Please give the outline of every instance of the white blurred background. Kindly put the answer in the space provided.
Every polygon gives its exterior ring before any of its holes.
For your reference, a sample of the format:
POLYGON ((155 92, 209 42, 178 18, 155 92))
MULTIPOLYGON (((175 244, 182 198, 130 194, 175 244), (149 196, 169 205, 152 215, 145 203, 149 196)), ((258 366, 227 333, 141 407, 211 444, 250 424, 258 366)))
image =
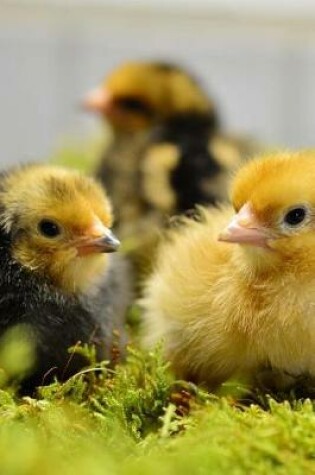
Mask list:
POLYGON ((166 0, 37 0, 0 0, 0 141, 1 147, 0 166, 17 162, 47 158, 64 138, 71 137, 81 139, 91 136, 100 124, 88 116, 80 109, 80 101, 86 91, 98 84, 113 67, 127 59, 162 59, 182 64, 195 71, 219 106, 224 123, 229 131, 247 133, 268 144, 283 147, 313 147, 315 143, 315 0, 166 0))

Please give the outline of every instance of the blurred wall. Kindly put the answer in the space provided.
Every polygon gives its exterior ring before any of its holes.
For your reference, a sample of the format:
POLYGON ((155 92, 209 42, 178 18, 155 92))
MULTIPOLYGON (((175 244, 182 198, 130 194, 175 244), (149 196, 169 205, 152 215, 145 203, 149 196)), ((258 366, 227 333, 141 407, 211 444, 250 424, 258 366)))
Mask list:
POLYGON ((258 8, 250 10, 248 1, 175 0, 138 2, 134 0, 98 1, 8 1, 2 0, 0 6, 0 132, 1 146, 0 165, 21 161, 46 158, 63 137, 71 135, 85 138, 98 126, 97 120, 87 117, 80 108, 80 100, 86 91, 97 84, 114 66, 127 59, 146 58, 160 58, 182 63, 195 71, 219 105, 227 128, 236 132, 246 132, 268 143, 288 147, 309 147, 315 144, 315 2, 304 0, 301 10, 273 8, 278 2, 255 2, 258 8))

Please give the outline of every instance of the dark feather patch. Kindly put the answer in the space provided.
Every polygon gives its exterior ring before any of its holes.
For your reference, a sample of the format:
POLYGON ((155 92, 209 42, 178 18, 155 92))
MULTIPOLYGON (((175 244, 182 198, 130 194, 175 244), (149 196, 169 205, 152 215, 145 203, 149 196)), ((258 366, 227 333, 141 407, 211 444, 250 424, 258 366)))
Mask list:
POLYGON ((218 198, 213 194, 205 189, 203 185, 207 180, 213 179, 222 172, 222 168, 211 153, 208 146, 210 138, 217 132, 219 126, 217 118, 214 113, 199 113, 195 112, 174 116, 168 120, 162 125, 156 127, 152 135, 152 143, 157 144, 165 142, 174 144, 180 149, 180 158, 179 163, 176 168, 172 171, 170 178, 170 185, 175 192, 177 200, 176 212, 182 212, 194 207, 197 204, 215 204, 218 198))

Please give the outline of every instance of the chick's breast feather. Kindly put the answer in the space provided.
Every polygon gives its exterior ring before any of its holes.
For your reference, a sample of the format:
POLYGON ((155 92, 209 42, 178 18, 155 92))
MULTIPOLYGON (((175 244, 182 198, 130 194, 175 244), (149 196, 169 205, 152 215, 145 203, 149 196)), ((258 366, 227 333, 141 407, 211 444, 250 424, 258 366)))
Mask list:
POLYGON ((163 339, 165 347, 165 355, 170 360, 177 375, 206 385, 212 390, 228 379, 239 375, 253 381, 264 367, 296 377, 304 374, 315 377, 315 359, 313 349, 315 341, 314 307, 315 297, 315 196, 313 184, 315 177, 315 156, 311 151, 292 154, 281 153, 257 159, 246 165, 237 175, 232 186, 233 208, 227 207, 216 210, 203 210, 198 222, 183 218, 184 225, 170 231, 168 238, 160 248, 155 271, 148 283, 143 301, 145 344, 151 346, 163 339))

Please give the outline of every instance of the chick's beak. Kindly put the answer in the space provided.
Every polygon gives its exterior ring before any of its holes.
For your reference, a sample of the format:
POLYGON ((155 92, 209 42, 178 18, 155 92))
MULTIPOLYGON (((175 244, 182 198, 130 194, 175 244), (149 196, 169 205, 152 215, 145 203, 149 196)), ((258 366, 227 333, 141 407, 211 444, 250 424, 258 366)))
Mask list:
POLYGON ((110 93, 104 87, 100 87, 89 92, 86 96, 83 101, 83 107, 88 110, 94 112, 98 112, 103 113, 108 111, 112 104, 112 98, 110 93))
POLYGON ((86 237, 78 242, 76 246, 77 247, 78 255, 82 256, 95 253, 109 253, 116 252, 120 246, 120 242, 110 229, 98 224, 92 228, 86 237))
POLYGON ((112 232, 108 229, 107 233, 103 236, 99 238, 92 240, 90 244, 93 248, 94 252, 109 253, 116 252, 120 246, 120 242, 112 232))
POLYGON ((258 247, 268 248, 268 240, 272 238, 271 232, 259 222, 252 209, 249 203, 246 203, 232 219, 227 227, 220 234, 218 239, 220 241, 232 243, 246 244, 258 247))

